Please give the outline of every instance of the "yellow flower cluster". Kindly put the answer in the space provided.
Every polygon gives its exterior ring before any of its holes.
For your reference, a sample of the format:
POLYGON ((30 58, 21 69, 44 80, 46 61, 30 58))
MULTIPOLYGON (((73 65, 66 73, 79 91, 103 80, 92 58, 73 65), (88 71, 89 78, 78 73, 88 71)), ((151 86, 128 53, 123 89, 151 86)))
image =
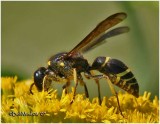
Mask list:
POLYGON ((1 89, 2 93, 1 95, 2 103, 1 112, 2 110, 2 122, 15 122, 13 123, 22 122, 63 122, 141 122, 146 123, 153 122, 159 122, 159 101, 156 95, 152 102, 150 98, 151 93, 144 92, 144 95, 137 98, 127 93, 123 94, 120 92, 118 95, 122 112, 124 117, 121 115, 117 106, 117 101, 115 95, 109 98, 103 97, 102 103, 103 104, 99 105, 98 98, 93 98, 92 102, 88 99, 84 97, 84 94, 77 94, 72 104, 70 103, 73 99, 73 88, 72 92, 67 94, 63 91, 61 98, 58 98, 57 91, 53 90, 48 92, 36 92, 36 89, 34 89, 34 95, 30 94, 29 91, 30 84, 34 81, 28 80, 20 82, 17 81, 17 77, 12 78, 11 76, 7 78, 1 78, 2 85, 1 89))

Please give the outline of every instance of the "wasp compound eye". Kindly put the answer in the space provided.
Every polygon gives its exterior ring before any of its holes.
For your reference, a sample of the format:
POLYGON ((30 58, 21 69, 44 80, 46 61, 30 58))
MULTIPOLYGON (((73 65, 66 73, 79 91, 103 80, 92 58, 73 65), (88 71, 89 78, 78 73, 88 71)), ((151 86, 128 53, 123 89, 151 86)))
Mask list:
POLYGON ((43 82, 44 76, 45 78, 45 73, 47 69, 45 67, 41 67, 35 71, 34 74, 34 82, 38 90, 38 91, 42 91, 43 82))

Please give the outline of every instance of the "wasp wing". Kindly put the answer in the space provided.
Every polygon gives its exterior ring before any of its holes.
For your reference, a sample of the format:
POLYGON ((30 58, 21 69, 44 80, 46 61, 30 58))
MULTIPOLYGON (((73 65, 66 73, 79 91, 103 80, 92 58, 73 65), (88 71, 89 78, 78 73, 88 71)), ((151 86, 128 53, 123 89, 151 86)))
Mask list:
POLYGON ((107 40, 105 39, 107 39, 114 36, 129 32, 129 27, 125 26, 123 27, 119 27, 109 31, 110 32, 105 33, 96 39, 95 39, 87 45, 86 46, 82 48, 81 52, 84 53, 85 53, 97 47, 98 46, 99 46, 107 42, 107 40))
POLYGON ((72 56, 80 51, 81 51, 82 48, 88 45, 88 43, 90 43, 94 39, 100 35, 101 35, 107 30, 117 24, 124 20, 127 16, 126 13, 120 12, 122 13, 117 13, 110 16, 97 25, 95 29, 93 29, 93 31, 88 34, 84 39, 69 52, 68 51, 67 57, 71 57, 72 56))

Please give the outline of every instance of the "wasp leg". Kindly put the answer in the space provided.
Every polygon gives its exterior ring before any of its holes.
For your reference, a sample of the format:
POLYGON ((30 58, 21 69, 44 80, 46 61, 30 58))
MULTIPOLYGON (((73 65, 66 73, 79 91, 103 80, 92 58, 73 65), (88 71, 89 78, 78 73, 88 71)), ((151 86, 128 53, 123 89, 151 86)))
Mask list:
MULTIPOLYGON (((101 105, 102 101, 101 101, 101 90, 100 90, 100 84, 99 81, 101 78, 102 75, 97 75, 96 78, 93 79, 95 80, 96 83, 98 88, 98 98, 99 98, 99 103, 101 105)), ((94 71, 91 71, 91 74, 94 75, 94 71)), ((94 76, 93 77, 94 77, 94 76)))
POLYGON ((73 99, 71 102, 72 105, 74 98, 75 100, 76 90, 78 85, 78 81, 80 81, 80 85, 81 83, 84 87, 86 97, 88 98, 89 96, 88 90, 85 82, 84 82, 82 77, 81 74, 78 73, 78 75, 76 69, 73 70, 74 76, 74 81, 76 84, 74 88, 73 99))
POLYGON ((100 105, 102 101, 101 100, 101 94, 100 90, 101 92, 100 87, 99 79, 104 78, 103 75, 94 75, 94 72, 92 70, 91 73, 85 73, 85 77, 89 79, 92 78, 94 79, 96 83, 98 88, 98 93, 99 103, 100 105))
POLYGON ((47 75, 45 75, 43 79, 42 86, 42 91, 43 93, 46 89, 45 88, 45 83, 47 79, 47 75))
POLYGON ((101 96, 100 87, 99 80, 94 79, 96 80, 95 81, 97 85, 98 89, 98 94, 99 102, 100 106, 102 102, 101 100, 101 96))
MULTIPOLYGON (((112 93, 116 96, 117 101, 119 110, 122 116, 124 117, 124 115, 122 113, 119 101, 118 94, 114 88, 108 76, 104 75, 97 75, 91 76, 93 75, 86 75, 92 78, 96 81, 96 80, 99 81, 99 79, 105 78, 106 80, 107 78, 107 83, 108 83, 112 93)), ((100 95, 100 87, 99 85, 98 88, 99 91, 98 91, 100 95)), ((97 86, 99 83, 98 81, 98 83, 97 86)), ((99 97, 100 99, 100 96, 99 97)), ((101 103, 101 102, 100 101, 100 103, 101 103)))
POLYGON ((110 88, 112 93, 116 96, 117 101, 119 110, 121 115, 124 117, 124 114, 123 116, 122 112, 119 101, 118 94, 114 88, 114 87, 111 82, 108 76, 104 75, 103 77, 107 79, 107 82, 110 88))
POLYGON ((104 75, 94 75, 96 76, 92 76, 95 80, 99 80, 99 79, 103 78, 107 79, 107 82, 110 88, 112 93, 116 96, 117 101, 119 110, 121 115, 124 117, 124 115, 122 113, 119 101, 118 94, 114 88, 114 87, 111 82, 108 76, 104 75))
MULTIPOLYGON (((34 84, 35 85, 35 83, 32 83, 29 90, 30 92, 33 95, 32 89, 34 84)), ((44 83, 46 79, 46 76, 44 77, 43 82, 42 82, 43 86, 42 87, 43 87, 43 89, 44 89, 44 83)), ((44 91, 44 90, 43 90, 44 91)))
POLYGON ((68 92, 68 88, 70 85, 70 81, 67 81, 66 84, 64 84, 62 88, 65 89, 65 94, 69 93, 68 92))
POLYGON ((36 84, 34 83, 32 83, 29 90, 32 95, 33 95, 32 88, 34 87, 32 86, 36 84))
POLYGON ((86 97, 89 98, 89 95, 88 90, 86 84, 83 80, 82 76, 80 75, 79 74, 78 78, 80 82, 80 84, 84 86, 85 94, 86 97))
POLYGON ((70 104, 72 104, 75 98, 77 86, 78 86, 77 73, 76 69, 74 67, 73 71, 73 75, 75 84, 73 95, 73 98, 70 104))

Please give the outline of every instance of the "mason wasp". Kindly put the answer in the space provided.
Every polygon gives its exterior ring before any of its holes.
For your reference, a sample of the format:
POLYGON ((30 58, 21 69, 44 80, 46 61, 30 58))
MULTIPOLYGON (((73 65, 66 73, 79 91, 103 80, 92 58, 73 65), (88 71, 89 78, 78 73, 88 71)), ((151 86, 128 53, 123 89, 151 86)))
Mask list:
MULTIPOLYGON (((125 33, 129 31, 129 27, 125 26, 116 28, 106 32, 109 29, 122 21, 127 17, 126 13, 120 12, 122 13, 117 13, 110 16, 101 22, 77 45, 70 51, 68 52, 62 52, 55 55, 51 57, 48 61, 48 65, 45 69, 45 67, 41 67, 37 69, 34 73, 34 82, 31 86, 30 88, 30 92, 32 93, 32 89, 33 85, 35 85, 39 91, 45 90, 45 91, 49 89, 51 84, 53 81, 65 83, 63 87, 66 91, 67 93, 67 89, 70 85, 71 81, 74 80, 76 84, 73 97, 73 101, 76 93, 76 90, 78 83, 82 84, 84 87, 86 97, 89 97, 88 90, 86 84, 83 80, 81 73, 83 72, 86 78, 91 78, 95 80, 98 87, 98 96, 101 103, 100 87, 99 80, 99 79, 104 78, 108 79, 112 82, 111 83, 117 86, 138 98, 139 94, 139 86, 136 79, 131 71, 122 61, 108 57, 102 57, 104 56, 97 57, 94 61, 92 65, 90 65, 86 59, 82 56, 82 53, 85 53, 102 44, 105 43, 105 39, 121 34, 125 33), (91 72, 96 71, 100 71, 101 75, 95 75, 91 72)), ((119 109, 121 113, 118 97, 117 93, 116 95, 119 109)))

